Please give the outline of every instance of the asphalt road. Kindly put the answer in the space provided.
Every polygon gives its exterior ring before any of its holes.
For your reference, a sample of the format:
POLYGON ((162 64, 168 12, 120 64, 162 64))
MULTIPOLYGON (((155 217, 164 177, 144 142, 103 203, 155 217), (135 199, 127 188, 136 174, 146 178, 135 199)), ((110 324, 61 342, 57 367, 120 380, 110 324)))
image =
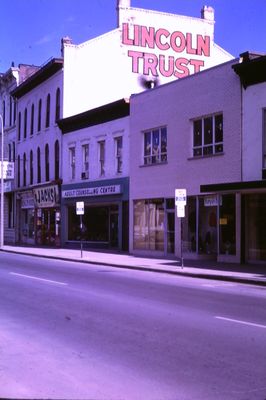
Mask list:
POLYGON ((0 398, 82 399, 173 400, 266 400, 266 288, 227 282, 221 282, 146 272, 134 271, 0 253, 0 398))

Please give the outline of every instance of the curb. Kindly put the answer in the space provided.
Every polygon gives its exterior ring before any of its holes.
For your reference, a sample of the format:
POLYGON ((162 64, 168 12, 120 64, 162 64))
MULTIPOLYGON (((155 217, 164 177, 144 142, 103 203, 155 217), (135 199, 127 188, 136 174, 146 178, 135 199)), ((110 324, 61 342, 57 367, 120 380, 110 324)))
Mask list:
MULTIPOLYGON (((259 286, 266 286, 266 281, 252 279, 243 277, 223 275, 216 275, 201 273, 195 273, 182 271, 178 270, 174 271, 161 269, 150 267, 132 266, 121 264, 109 263, 92 260, 92 261, 82 259, 76 260, 77 259, 68 258, 57 256, 51 256, 42 254, 26 253, 27 252, 8 250, 0 249, 1 252, 31 256, 35 257, 51 259, 72 262, 77 262, 85 264, 89 264, 98 265, 117 268, 150 272, 164 273, 172 275, 178 275, 180 276, 197 278, 213 280, 229 282, 233 282, 245 284, 249 284, 259 286)), ((181 268, 180 266, 176 268, 181 268)))

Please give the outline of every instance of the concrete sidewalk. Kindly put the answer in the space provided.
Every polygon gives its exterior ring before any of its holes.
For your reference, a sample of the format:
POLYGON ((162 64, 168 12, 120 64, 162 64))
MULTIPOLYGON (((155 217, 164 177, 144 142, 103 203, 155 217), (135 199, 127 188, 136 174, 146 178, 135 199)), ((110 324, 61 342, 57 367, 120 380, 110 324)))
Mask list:
POLYGON ((177 260, 170 259, 149 258, 139 257, 131 255, 105 251, 93 251, 83 250, 82 257, 80 249, 53 248, 14 246, 4 246, 2 251, 34 256, 41 257, 79 262, 86 263, 138 270, 150 271, 185 276, 226 281, 236 282, 266 286, 266 264, 262 265, 253 265, 225 264, 208 261, 190 260, 184 260, 184 266, 177 260))

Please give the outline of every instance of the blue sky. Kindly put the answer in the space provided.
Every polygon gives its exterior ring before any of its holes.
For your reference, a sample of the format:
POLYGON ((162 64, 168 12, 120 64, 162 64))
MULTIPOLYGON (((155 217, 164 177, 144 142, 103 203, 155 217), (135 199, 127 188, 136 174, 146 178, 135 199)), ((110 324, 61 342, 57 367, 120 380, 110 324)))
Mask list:
MULTIPOLYGON (((70 36, 74 43, 78 44, 116 28, 116 0, 1 0, 1 14, 0 35, 1 39, 0 58, 0 71, 5 72, 11 65, 12 60, 17 65, 21 63, 40 65, 44 64, 49 58, 60 56, 61 37, 70 36)), ((200 11, 203 5, 212 6, 215 10, 215 42, 230 53, 237 57, 240 53, 248 50, 266 53, 266 0, 210 0, 206 2, 202 0, 131 0, 132 7, 151 9, 195 17, 200 17, 200 11)))

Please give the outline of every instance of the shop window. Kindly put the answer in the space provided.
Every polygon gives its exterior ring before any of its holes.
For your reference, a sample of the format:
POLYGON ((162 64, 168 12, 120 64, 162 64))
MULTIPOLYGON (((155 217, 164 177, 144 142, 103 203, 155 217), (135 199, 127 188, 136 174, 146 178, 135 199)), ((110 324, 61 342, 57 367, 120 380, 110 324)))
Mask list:
POLYGON ((30 154, 30 185, 34 184, 33 183, 33 152, 31 149, 30 154))
POLYGON ((211 155, 221 153, 223 152, 223 116, 221 113, 216 115, 210 116, 204 118, 198 119, 193 121, 193 157, 211 155))
POLYGON ((75 179, 75 171, 76 167, 75 158, 75 147, 70 147, 69 150, 69 154, 70 170, 70 177, 71 179, 75 179))
POLYGON ((45 180, 48 181, 50 180, 50 175, 49 171, 50 173, 49 158, 49 146, 47 143, 45 146, 45 180))
POLYGON ((42 112, 42 101, 40 98, 38 105, 38 132, 42 131, 41 130, 41 126, 42 112))
POLYGON ((8 211, 8 228, 14 228, 14 197, 12 193, 8 193, 7 195, 8 211))
POLYGON ((60 96, 61 98, 60 94, 60 90, 61 89, 57 88, 56 95, 56 103, 55 118, 55 122, 57 122, 60 118, 60 96))
POLYGON ((245 239, 246 257, 248 261, 266 261, 266 194, 264 193, 257 194, 253 193, 245 196, 245 215, 246 225, 245 234, 246 238, 245 239))
POLYGON ((185 207, 185 217, 181 219, 182 229, 182 248, 183 252, 195 253, 197 250, 197 228, 196 197, 192 197, 191 196, 187 197, 187 204, 185 207))
POLYGON ((123 139, 122 137, 119 137, 115 138, 115 151, 116 169, 116 173, 122 173, 122 157, 123 143, 123 139))
POLYGON ((146 165, 160 163, 167 161, 167 128, 165 127, 155 129, 153 130, 144 132, 144 164, 146 165))
POLYGON ((26 153, 24 153, 23 158, 23 186, 26 186, 26 182, 27 170, 27 166, 26 153))
POLYGON ((220 241, 219 245, 220 249, 220 254, 227 254, 236 255, 236 213, 235 194, 229 194, 227 195, 222 195, 221 200, 219 212, 219 231, 220 229, 219 237, 220 241))
POLYGON ((27 108, 25 108, 24 113, 24 139, 26 139, 27 135, 27 108))
POLYGON ((82 145, 82 169, 81 178, 84 179, 88 179, 89 177, 89 144, 86 144, 82 145))
POLYGON ((37 153, 37 183, 40 183, 41 181, 41 152, 39 147, 38 146, 37 153))
POLYGON ((134 249, 145 250, 153 250, 164 251, 164 199, 151 199, 149 200, 139 200, 134 202, 134 249))
POLYGON ((32 104, 31 109, 31 122, 30 131, 30 135, 32 136, 34 132, 34 104, 32 104))
POLYGON ((50 125, 50 94, 48 94, 46 100, 46 119, 45 126, 47 129, 50 125))
POLYGON ((59 156, 60 158, 59 151, 59 142, 60 141, 56 140, 54 148, 55 162, 55 179, 59 179, 59 168, 60 164, 59 163, 60 159, 59 156))
POLYGON ((100 173, 100 177, 103 177, 105 174, 105 141, 100 141, 98 142, 99 150, 99 161, 100 173))
POLYGON ((21 139, 21 112, 19 112, 18 119, 18 141, 22 140, 21 139))

